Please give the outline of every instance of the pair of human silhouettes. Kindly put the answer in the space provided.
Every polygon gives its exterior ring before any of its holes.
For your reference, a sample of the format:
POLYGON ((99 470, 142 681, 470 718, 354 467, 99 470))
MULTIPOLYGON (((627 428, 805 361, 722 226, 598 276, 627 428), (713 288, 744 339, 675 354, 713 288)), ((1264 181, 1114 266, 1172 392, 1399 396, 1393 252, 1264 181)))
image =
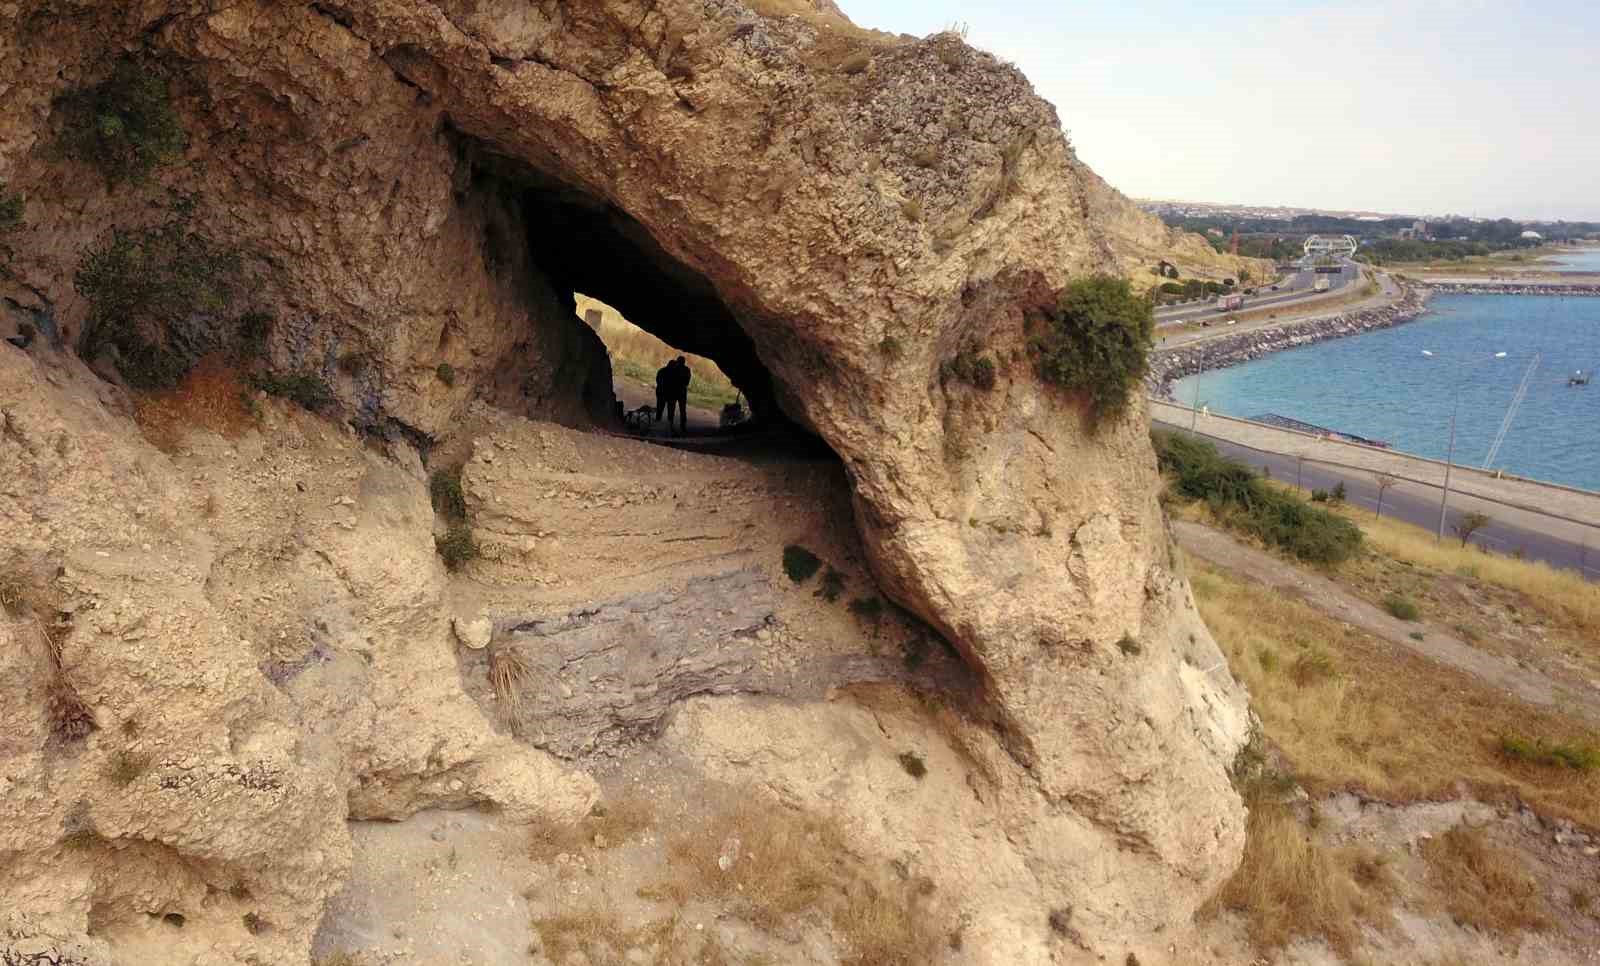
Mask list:
POLYGON ((677 413, 679 421, 679 433, 686 433, 687 427, 686 407, 687 403, 687 392, 692 376, 684 356, 679 356, 658 370, 656 377, 656 391, 657 399, 655 419, 658 423, 665 414, 668 430, 672 430, 673 412, 677 413))

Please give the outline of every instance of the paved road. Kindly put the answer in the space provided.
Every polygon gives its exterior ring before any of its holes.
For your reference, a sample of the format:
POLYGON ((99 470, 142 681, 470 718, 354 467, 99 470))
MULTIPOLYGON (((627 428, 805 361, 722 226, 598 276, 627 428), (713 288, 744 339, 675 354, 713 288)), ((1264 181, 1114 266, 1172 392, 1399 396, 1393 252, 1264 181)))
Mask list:
MULTIPOLYGON (((1374 511, 1377 506, 1377 488, 1370 472, 1326 466, 1309 460, 1302 462, 1293 455, 1270 453, 1203 434, 1221 453, 1258 469, 1269 466, 1273 479, 1292 484, 1298 483, 1307 492, 1316 489, 1330 490, 1341 481, 1346 485, 1347 502, 1374 511)), ((1496 552, 1508 555, 1520 549, 1528 559, 1541 560, 1564 569, 1581 570, 1588 579, 1600 581, 1600 546, 1586 546, 1496 520, 1472 537, 1496 552)), ((1441 488, 1408 481, 1389 489, 1384 495, 1383 513, 1433 531, 1437 528, 1441 488)), ((1187 427, 1153 421, 1152 426, 1188 433, 1187 427)), ((1451 538, 1449 528, 1459 515, 1453 505, 1447 520, 1446 538, 1451 538)))
POLYGON ((1331 276, 1329 293, 1317 293, 1312 290, 1316 274, 1309 271, 1298 271, 1277 284, 1279 289, 1274 292, 1268 287, 1260 288, 1256 296, 1245 296, 1243 305, 1239 309, 1219 310, 1214 303, 1208 303, 1157 311, 1156 318, 1158 327, 1224 316, 1237 312, 1328 296, 1361 277, 1359 267, 1350 261, 1343 261, 1341 274, 1331 276))

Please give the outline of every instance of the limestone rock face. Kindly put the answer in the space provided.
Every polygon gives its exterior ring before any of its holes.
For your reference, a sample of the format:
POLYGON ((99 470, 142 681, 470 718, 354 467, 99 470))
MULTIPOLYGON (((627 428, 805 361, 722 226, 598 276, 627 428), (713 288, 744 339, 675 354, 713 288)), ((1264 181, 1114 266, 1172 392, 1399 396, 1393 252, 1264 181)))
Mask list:
MULTIPOLYGON (((89 843, 48 903, 24 893, 12 906, 63 910, 49 928, 74 936, 123 907, 157 911, 287 842, 263 892, 286 950, 305 937, 348 856, 348 837, 320 830, 317 817, 384 817, 487 800, 517 814, 582 812, 593 791, 587 780, 495 733, 460 698, 425 492, 408 445, 449 439, 473 399, 575 426, 604 416, 611 401, 604 347, 571 313, 573 290, 601 298, 679 347, 716 358, 761 411, 780 412, 817 433, 845 463, 866 558, 884 593, 943 633, 980 675, 1010 778, 1000 801, 1010 840, 1041 843, 1028 871, 1075 910, 1083 947, 1185 919, 1237 862, 1244 814, 1224 772, 1246 733, 1245 699, 1198 618, 1163 523, 1143 406, 1090 433, 1078 402, 1039 382, 1027 362, 1025 319, 1083 272, 1142 274, 1161 257, 1192 271, 1234 275, 1240 265, 1145 215, 1077 161, 1054 112, 1015 69, 949 35, 905 41, 737 0, 353 0, 305 5, 249 0, 213 9, 175 2, 69 5, 31 1, 0 5, 0 177, 28 196, 9 277, 0 280, 0 325, 28 324, 68 349, 78 343, 87 308, 72 286, 78 255, 109 228, 153 224, 168 189, 193 195, 197 227, 246 253, 258 277, 248 301, 274 318, 266 353, 274 368, 325 378, 348 424, 388 441, 391 458, 339 449, 338 470, 298 480, 353 507, 294 509, 288 453, 233 452, 300 527, 290 544, 266 546, 139 510, 175 485, 145 449, 116 446, 124 398, 76 399, 5 345, 0 398, 19 432, 0 437, 2 549, 68 563, 63 589, 92 603, 62 654, 70 668, 90 635, 126 641, 111 657, 87 658, 80 688, 96 717, 82 776, 47 783, 41 720, 7 693, 1 849, 42 870, 64 839, 89 843), (146 184, 109 188, 92 169, 51 152, 61 95, 98 79, 128 50, 162 63, 189 136, 185 156, 146 184), (353 634, 339 661, 270 650, 278 627, 260 626, 246 644, 226 609, 260 592, 295 594, 320 635, 353 634), (164 850, 225 871, 160 879, 163 894, 103 895, 91 883, 104 840, 144 842, 116 856, 155 869, 164 850), (113 754, 104 739, 149 707, 177 707, 133 793, 117 793, 91 764, 113 754), (974 346, 999 362, 993 389, 941 378, 943 363, 974 346), (274 689, 251 666, 285 678, 274 689)), ((222 514, 269 513, 238 495, 222 514)))

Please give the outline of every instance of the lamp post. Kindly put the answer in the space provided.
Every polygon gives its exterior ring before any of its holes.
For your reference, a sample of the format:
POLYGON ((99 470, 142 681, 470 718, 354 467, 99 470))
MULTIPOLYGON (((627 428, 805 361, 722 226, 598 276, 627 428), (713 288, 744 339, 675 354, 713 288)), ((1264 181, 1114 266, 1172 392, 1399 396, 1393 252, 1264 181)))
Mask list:
POLYGON ((1198 412, 1200 404, 1200 386, 1203 375, 1203 371, 1195 374, 1194 393, 1194 400, 1191 410, 1191 435, 1195 434, 1196 429, 1198 412))
MULTIPOLYGON (((1453 462, 1453 451, 1459 405, 1460 392, 1467 370, 1473 366, 1496 359, 1502 359, 1508 355, 1502 350, 1488 357, 1465 360, 1459 364, 1454 386, 1453 405, 1450 422, 1446 472, 1444 479, 1439 516, 1436 534, 1436 542, 1442 542, 1453 462)), ((1434 358, 1436 353, 1425 349, 1421 351, 1425 357, 1434 358)))

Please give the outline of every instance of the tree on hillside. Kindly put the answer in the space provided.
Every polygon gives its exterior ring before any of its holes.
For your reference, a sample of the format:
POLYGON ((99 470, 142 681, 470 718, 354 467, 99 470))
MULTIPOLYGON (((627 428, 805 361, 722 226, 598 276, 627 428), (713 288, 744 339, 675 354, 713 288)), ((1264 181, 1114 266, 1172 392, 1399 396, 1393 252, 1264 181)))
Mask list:
POLYGON ((1459 517, 1453 527, 1454 531, 1460 539, 1463 547, 1467 546, 1472 535, 1492 522, 1492 518, 1487 514, 1477 511, 1471 511, 1459 517))
POLYGON ((1378 493, 1376 516, 1381 518, 1384 498, 1387 490, 1398 484, 1399 480, 1394 476, 1380 472, 1374 472, 1373 477, 1378 493))

